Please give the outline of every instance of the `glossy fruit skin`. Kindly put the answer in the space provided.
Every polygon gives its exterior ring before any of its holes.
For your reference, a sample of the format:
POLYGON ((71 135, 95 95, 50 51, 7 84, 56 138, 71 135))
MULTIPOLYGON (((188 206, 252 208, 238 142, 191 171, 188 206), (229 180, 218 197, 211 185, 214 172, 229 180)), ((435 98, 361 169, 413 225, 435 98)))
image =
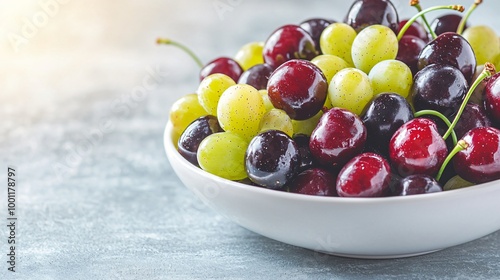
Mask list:
POLYGON ((267 87, 269 98, 275 108, 282 109, 294 120, 303 120, 311 118, 321 110, 325 102, 328 91, 328 84, 326 78, 320 69, 310 61, 294 59, 286 62, 274 71, 269 79, 267 87))
POLYGON ((367 136, 367 131, 360 118, 355 114, 345 109, 334 107, 323 114, 317 126, 314 130, 311 135, 309 146, 312 155, 320 164, 338 169, 354 157, 363 151, 367 136))
POLYGON ((396 59, 401 61, 405 63, 410 69, 414 76, 418 71, 418 61, 420 53, 426 44, 423 40, 417 37, 410 35, 405 35, 398 41, 398 51, 396 59))
POLYGON ((186 159, 194 165, 198 166, 197 153, 198 148, 202 140, 208 136, 214 133, 221 132, 222 128, 220 127, 217 119, 215 116, 207 115, 208 116, 201 117, 192 122, 181 135, 178 141, 178 152, 186 159))
POLYGON ((487 116, 484 108, 476 104, 468 103, 465 107, 463 112, 456 125, 454 129, 458 139, 460 139, 469 131, 474 128, 479 127, 488 127, 492 126, 492 122, 487 116))
POLYGON ((315 43, 316 50, 318 54, 321 54, 320 42, 320 38, 321 34, 325 28, 336 21, 330 19, 318 18, 312 18, 301 22, 299 26, 309 33, 314 41, 315 43))
POLYGON ((424 174, 432 176, 436 175, 446 157, 448 152, 446 143, 438 132, 436 124, 428 118, 416 118, 402 125, 392 137, 389 144, 389 150, 390 160, 394 170, 404 177, 414 174, 424 174))
POLYGON ((283 190, 288 183, 298 174, 300 166, 300 155, 298 146, 290 137, 283 132, 276 130, 269 130, 259 134, 253 138, 248 147, 245 157, 245 165, 248 176, 250 180, 259 185, 271 189, 283 190))
POLYGON ((302 28, 296 25, 285 25, 273 32, 264 44, 263 54, 265 63, 269 64, 271 67, 276 68, 287 61, 294 59, 301 59, 312 60, 317 54, 316 47, 313 39, 309 33, 302 28))
POLYGON ((201 69, 200 74, 200 81, 201 81, 208 76, 212 74, 219 73, 224 74, 230 77, 234 81, 238 81, 239 78, 244 71, 240 65, 234 59, 226 57, 221 57, 216 59, 215 59, 208 63, 201 69))
POLYGON ((295 134, 292 139, 294 140, 297 145, 299 149, 300 159, 300 170, 303 171, 309 169, 310 169, 316 166, 316 164, 309 148, 310 136, 309 136, 305 134, 295 134))
POLYGON ((438 111, 448 117, 454 115, 461 104, 467 92, 468 87, 466 79, 458 69, 444 64, 432 64, 419 71, 414 78, 414 83, 411 90, 411 94, 413 99, 413 103, 416 111, 427 109, 438 111))
POLYGON ((483 183, 495 180, 500 179, 500 130, 492 127, 481 127, 470 130, 462 139, 470 146, 454 155, 453 164, 459 176, 470 182, 477 183, 483 183))
MULTIPOLYGON (((462 19, 462 16, 458 14, 447 14, 434 19, 431 23, 431 28, 438 36, 444 33, 449 32, 456 32, 459 24, 462 19)), ((466 28, 467 27, 467 23, 465 27, 466 28)))
POLYGON ((337 196, 336 186, 336 182, 337 176, 323 168, 312 168, 306 170, 302 172, 290 183, 289 190, 290 192, 308 195, 323 196, 337 196))
POLYGON ((356 31, 358 33, 367 26, 377 24, 385 25, 390 28, 396 33, 398 29, 399 21, 399 17, 396 9, 390 1, 386 0, 358 0, 353 3, 348 12, 345 19, 345 23, 351 25, 356 31))
MULTIPOLYGON (((416 21, 414 21, 406 31, 403 36, 412 36, 416 37, 420 39, 425 43, 429 41, 429 35, 426 30, 421 24, 416 21)), ((408 21, 407 19, 400 21, 398 27, 398 33, 402 28, 408 21)))
POLYGON ((487 114, 490 118, 496 125, 500 125, 500 73, 497 73, 490 78, 486 84, 484 91, 484 104, 485 110, 487 114))
POLYGON ((432 177, 428 175, 418 174, 414 174, 416 175, 411 175, 401 179, 395 190, 395 195, 400 196, 404 196, 422 194, 430 193, 439 192, 443 191, 443 189, 437 181, 432 177))
POLYGON ((370 153, 364 153, 355 157, 346 164, 339 173, 336 184, 337 193, 341 197, 379 197, 388 195, 391 179, 391 170, 388 162, 378 154, 370 153))
POLYGON ((443 64, 452 66, 460 70, 469 84, 471 82, 476 70, 476 59, 472 48, 465 38, 455 33, 447 32, 440 35, 435 39, 428 43, 422 50, 419 56, 418 67, 420 70, 429 65, 434 64, 443 64))
POLYGON ((246 84, 250 85, 254 87, 258 90, 266 89, 269 78, 274 70, 270 65, 264 63, 262 64, 258 64, 250 68, 241 74, 240 78, 237 82, 240 84, 246 84))
POLYGON ((388 156, 389 142, 396 131, 405 123, 413 119, 414 115, 411 107, 407 100, 400 95, 392 93, 383 93, 376 96, 367 107, 366 111, 362 114, 361 118, 367 130, 367 143, 378 151, 384 156, 388 156))

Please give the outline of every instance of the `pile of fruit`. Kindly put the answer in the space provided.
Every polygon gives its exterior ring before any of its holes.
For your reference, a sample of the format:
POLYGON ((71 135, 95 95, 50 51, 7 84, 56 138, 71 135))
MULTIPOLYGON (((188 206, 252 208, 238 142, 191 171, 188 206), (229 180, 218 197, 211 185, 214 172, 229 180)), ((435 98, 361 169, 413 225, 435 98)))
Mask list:
MULTIPOLYGON (((496 74, 494 65, 500 63, 500 39, 489 26, 468 26, 468 18, 481 2, 476 0, 467 10, 461 5, 438 6, 423 10, 418 1, 409 2, 419 11, 414 17, 401 21, 393 4, 388 0, 355 0, 342 22, 319 18, 279 27, 263 42, 253 42, 243 46, 233 58, 221 57, 201 66, 200 83, 196 93, 183 96, 172 107, 170 117, 179 153, 190 162, 208 172, 224 178, 259 187, 310 195, 356 197, 400 196, 445 191, 500 179, 500 74, 496 74), (454 10, 431 21, 427 21, 426 14, 439 9, 454 10)), ((195 55, 181 44, 160 38, 159 43, 173 44, 184 49, 196 59, 195 55)))

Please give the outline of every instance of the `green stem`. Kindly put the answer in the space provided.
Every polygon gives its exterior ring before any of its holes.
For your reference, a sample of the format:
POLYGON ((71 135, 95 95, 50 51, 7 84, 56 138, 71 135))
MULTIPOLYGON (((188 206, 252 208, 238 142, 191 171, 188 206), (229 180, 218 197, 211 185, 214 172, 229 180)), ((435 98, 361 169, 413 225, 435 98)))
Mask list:
MULTIPOLYGON (((435 39, 437 36, 433 29, 431 27, 425 16, 426 15, 422 15, 421 17, 424 23, 432 37, 432 39, 435 39)), ((416 8, 418 12, 421 12, 422 10, 422 8, 418 1, 412 1, 411 0, 410 5, 416 8)))
POLYGON ((446 132, 443 137, 445 140, 449 136, 458 122, 471 96, 478 85, 486 78, 491 76, 495 74, 496 70, 493 64, 487 62, 485 65, 484 69, 469 89, 454 119, 446 132))
POLYGON ((443 6, 437 6, 429 8, 426 9, 419 12, 414 16, 410 19, 408 21, 403 27, 400 31, 397 37, 398 41, 402 38, 404 34, 414 21, 415 21, 420 17, 428 12, 445 9, 457 10, 458 11, 463 12, 464 8, 464 6, 458 5, 445 5, 443 6))
POLYGON ((482 0, 475 0, 475 1, 468 10, 464 16, 461 20, 458 26, 456 33, 461 35, 463 32, 465 28, 465 25, 468 19, 472 13, 482 2, 482 0))
MULTIPOLYGON (((435 116, 439 118, 449 127, 451 126, 451 121, 450 123, 449 119, 439 112, 434 110, 422 110, 417 112, 413 115, 416 117, 420 117, 426 115, 431 115, 435 116)), ((452 128, 451 132, 452 140, 453 140, 453 144, 456 145, 458 141, 455 131, 452 128)), ((445 140, 447 139, 443 137, 444 141, 445 140)))
POLYGON ((200 59, 198 58, 194 52, 193 52, 187 47, 179 43, 166 38, 158 38, 157 40, 157 44, 173 45, 173 46, 177 47, 187 53, 198 65, 201 69, 204 66, 200 59))
POLYGON ((454 148, 448 155, 444 161, 436 177, 436 180, 439 181, 445 169, 453 157, 459 152, 467 148, 468 148, 469 144, 464 141, 465 140, 460 140, 455 146, 454 148))

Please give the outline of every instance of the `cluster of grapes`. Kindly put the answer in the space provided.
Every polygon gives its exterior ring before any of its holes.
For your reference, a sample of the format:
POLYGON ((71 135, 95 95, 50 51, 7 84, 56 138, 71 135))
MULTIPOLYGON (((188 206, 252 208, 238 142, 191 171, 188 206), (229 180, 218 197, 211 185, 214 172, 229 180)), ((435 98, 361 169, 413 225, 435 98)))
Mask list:
MULTIPOLYGON (((482 2, 476 0, 463 17, 456 13, 443 16, 428 24, 425 13, 440 9, 450 9, 463 12, 465 7, 459 5, 437 6, 423 10, 417 0, 410 2, 419 12, 410 19, 400 21, 394 5, 388 0, 355 0, 343 22, 317 18, 307 20, 297 25, 285 25, 274 31, 264 43, 256 42, 243 46, 234 58, 220 57, 201 67, 199 87, 195 93, 184 96, 173 104, 170 116, 179 153, 192 163, 211 173, 224 178, 266 188, 312 195, 360 197, 419 194, 448 190, 500 179, 500 130, 496 128, 500 123, 500 74, 495 74, 495 65, 500 59, 500 40, 494 31, 486 26, 467 26, 468 15, 482 2)), ((160 38, 159 42, 178 44, 170 41, 160 38)))

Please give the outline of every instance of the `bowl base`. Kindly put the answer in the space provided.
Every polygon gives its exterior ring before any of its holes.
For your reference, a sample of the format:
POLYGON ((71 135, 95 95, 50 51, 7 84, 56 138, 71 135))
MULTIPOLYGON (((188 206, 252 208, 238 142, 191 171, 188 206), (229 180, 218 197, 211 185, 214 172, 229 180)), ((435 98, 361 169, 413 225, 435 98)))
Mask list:
POLYGON ((388 259, 405 258, 419 256, 428 254, 436 252, 442 250, 440 249, 436 250, 434 250, 422 252, 405 254, 393 255, 364 255, 350 254, 346 254, 331 252, 319 251, 319 252, 330 255, 347 258, 360 259, 388 259))

